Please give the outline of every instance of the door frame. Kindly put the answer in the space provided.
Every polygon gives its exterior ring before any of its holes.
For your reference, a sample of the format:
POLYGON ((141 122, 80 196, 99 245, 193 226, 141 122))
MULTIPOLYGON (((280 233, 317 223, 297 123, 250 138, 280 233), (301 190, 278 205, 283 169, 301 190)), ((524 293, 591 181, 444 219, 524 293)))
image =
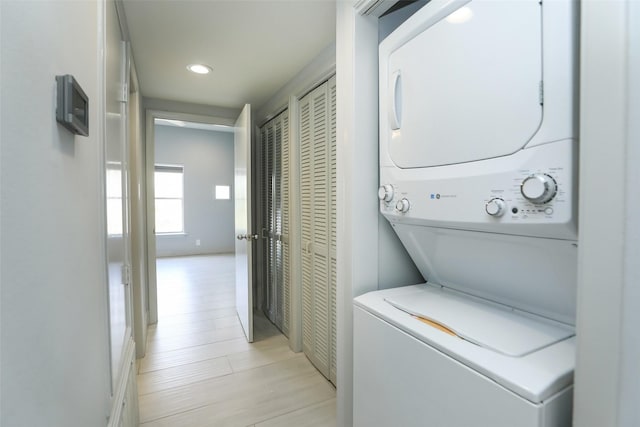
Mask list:
POLYGON ((157 289, 156 256, 155 215, 155 193, 154 176, 155 154, 155 119, 163 119, 202 123, 233 127, 236 119, 212 116, 152 109, 147 109, 145 116, 145 163, 146 191, 147 221, 146 235, 147 253, 148 298, 149 312, 148 324, 156 324, 158 320, 158 296, 157 289))

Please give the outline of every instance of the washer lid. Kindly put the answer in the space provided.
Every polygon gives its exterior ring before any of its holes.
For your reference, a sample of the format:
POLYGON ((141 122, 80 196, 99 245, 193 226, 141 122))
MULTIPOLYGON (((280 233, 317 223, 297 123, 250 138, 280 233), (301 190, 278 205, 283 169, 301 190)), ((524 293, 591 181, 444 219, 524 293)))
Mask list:
POLYGON ((570 337, 576 334, 571 327, 497 304, 467 296, 462 296, 458 292, 439 287, 430 286, 418 288, 415 292, 384 298, 388 303, 403 311, 432 323, 436 326, 452 332, 459 337, 484 348, 512 357, 522 357, 570 337))
POLYGON ((434 2, 427 5, 381 43, 381 107, 381 132, 388 141, 388 154, 395 165, 401 168, 416 168, 460 163, 508 155, 522 149, 536 133, 542 121, 541 89, 542 81, 542 29, 541 6, 538 0, 503 2, 475 0, 451 13, 450 9, 465 3, 434 2), (429 24, 425 30, 413 37, 416 30, 429 24))

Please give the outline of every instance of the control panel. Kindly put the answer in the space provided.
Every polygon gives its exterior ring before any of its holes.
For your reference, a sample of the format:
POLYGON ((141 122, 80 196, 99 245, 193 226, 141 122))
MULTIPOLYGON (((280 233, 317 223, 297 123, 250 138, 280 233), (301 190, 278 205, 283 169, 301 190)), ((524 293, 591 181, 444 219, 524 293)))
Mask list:
POLYGON ((528 149, 507 157, 466 164, 410 171, 393 168, 382 168, 381 175, 384 180, 378 192, 382 213, 392 221, 497 232, 564 238, 576 238, 575 211, 574 169, 571 160, 572 142, 568 141, 528 149), (542 225, 548 228, 535 228, 542 225), (509 170, 515 164, 517 168, 509 170))

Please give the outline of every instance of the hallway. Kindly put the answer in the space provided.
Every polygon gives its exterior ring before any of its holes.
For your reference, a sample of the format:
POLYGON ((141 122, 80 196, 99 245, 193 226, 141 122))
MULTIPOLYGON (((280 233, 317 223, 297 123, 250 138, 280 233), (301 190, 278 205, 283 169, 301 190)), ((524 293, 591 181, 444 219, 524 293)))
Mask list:
POLYGON ((254 344, 247 343, 235 312, 234 271, 234 255, 215 255, 157 259, 159 324, 149 327, 146 358, 139 360, 138 381, 141 426, 193 427, 218 426, 260 427, 275 426, 335 426, 335 389, 309 362, 302 353, 293 353, 288 347, 286 338, 262 315, 256 314, 254 321, 254 344))

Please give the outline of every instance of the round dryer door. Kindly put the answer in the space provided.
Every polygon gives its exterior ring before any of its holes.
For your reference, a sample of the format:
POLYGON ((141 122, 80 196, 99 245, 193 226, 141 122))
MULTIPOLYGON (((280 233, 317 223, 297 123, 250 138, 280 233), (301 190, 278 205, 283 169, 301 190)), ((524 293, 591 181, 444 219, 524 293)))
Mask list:
POLYGON ((540 98, 542 75, 542 53, 541 6, 537 0, 502 2, 475 0, 442 18, 442 10, 435 10, 431 19, 435 23, 407 41, 407 37, 416 32, 409 20, 395 31, 408 34, 392 34, 381 46, 381 52, 390 52, 389 56, 380 60, 388 81, 381 88, 381 132, 386 133, 390 158, 400 168, 414 168, 453 164, 497 157, 514 153, 526 145, 536 132, 542 121, 542 109, 540 98), (397 43, 399 48, 387 45, 397 43))

